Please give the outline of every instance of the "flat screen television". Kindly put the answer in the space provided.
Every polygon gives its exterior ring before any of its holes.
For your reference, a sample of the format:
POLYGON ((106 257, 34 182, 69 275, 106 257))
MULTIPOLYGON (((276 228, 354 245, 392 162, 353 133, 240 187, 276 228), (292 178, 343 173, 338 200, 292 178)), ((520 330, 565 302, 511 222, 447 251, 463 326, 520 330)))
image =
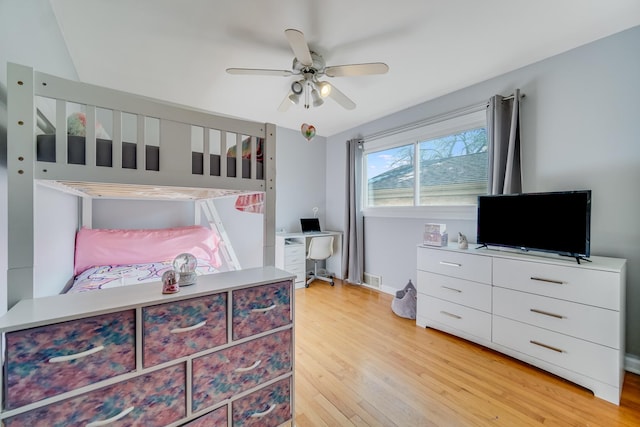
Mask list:
POLYGON ((477 242, 485 247, 495 246, 516 248, 526 251, 540 251, 575 257, 578 262, 590 256, 591 190, 571 191, 478 196, 477 242))

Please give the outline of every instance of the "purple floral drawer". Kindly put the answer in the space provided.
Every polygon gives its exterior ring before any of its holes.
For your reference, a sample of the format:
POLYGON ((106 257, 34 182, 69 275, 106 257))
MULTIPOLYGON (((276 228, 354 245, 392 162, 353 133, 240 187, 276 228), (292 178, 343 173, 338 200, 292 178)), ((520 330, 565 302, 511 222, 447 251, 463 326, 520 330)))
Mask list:
POLYGON ((291 379, 285 379, 268 386, 232 403, 233 423, 233 427, 256 426, 278 426, 292 418, 291 401, 291 379))
POLYGON ((204 297, 191 299, 143 308, 143 363, 144 367, 152 366, 227 343, 226 301, 228 296, 225 292, 204 297))
POLYGON ((227 419, 227 406, 223 406, 184 425, 183 427, 227 427, 228 424, 227 419))
POLYGON ((12 409, 106 379, 135 370, 135 319, 133 310, 97 316, 85 319, 60 323, 6 334, 6 354, 5 409, 12 409))
POLYGON ((237 345, 193 360, 193 410, 197 411, 215 404, 267 381, 292 370, 292 330, 290 329, 237 345))
POLYGON ((233 331, 232 335, 234 340, 244 338, 292 323, 291 308, 291 292, 292 282, 287 281, 273 284, 259 286, 233 291, 233 331))
POLYGON ((184 364, 179 364, 73 398, 18 415, 5 420, 5 427, 75 427, 109 426, 114 427, 135 426, 146 427, 165 426, 186 416, 186 369, 184 364))

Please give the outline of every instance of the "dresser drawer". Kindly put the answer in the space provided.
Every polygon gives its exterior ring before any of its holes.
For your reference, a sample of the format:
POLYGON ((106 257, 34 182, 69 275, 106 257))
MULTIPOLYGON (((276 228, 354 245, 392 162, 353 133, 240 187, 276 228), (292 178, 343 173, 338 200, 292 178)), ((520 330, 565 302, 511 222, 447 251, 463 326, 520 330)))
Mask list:
POLYGON ((492 296, 492 286, 485 284, 427 272, 419 270, 417 274, 418 279, 417 284, 417 291, 420 293, 487 312, 491 312, 492 296))
POLYGON ((291 397, 291 379, 284 379, 253 393, 232 403, 233 423, 234 427, 254 426, 258 427, 269 426, 278 426, 292 418, 291 397))
POLYGON ((228 427, 227 414, 227 406, 223 406, 209 413, 191 421, 183 425, 183 427, 228 427))
POLYGON ((504 346, 540 360, 589 377, 619 388, 620 351, 586 341, 498 316, 494 316, 493 323, 493 341, 497 344, 504 346))
POLYGON ((291 300, 291 282, 286 281, 277 283, 242 289, 233 291, 233 306, 232 335, 234 340, 248 337, 252 335, 271 330, 292 323, 291 300))
POLYGON ((193 362, 193 410, 197 411, 220 402, 237 394, 257 386, 262 383, 275 378, 292 370, 292 330, 289 329, 225 349, 209 355, 197 358, 193 362))
POLYGON ((6 419, 4 424, 8 427, 88 427, 101 425, 120 426, 161 427, 174 422, 186 416, 186 407, 185 368, 184 364, 179 364, 145 375, 73 398, 37 409, 6 419))
POLYGON ((615 334, 610 332, 620 330, 620 316, 618 312, 600 308, 512 290, 497 287, 493 289, 494 296, 493 313, 502 316, 547 329, 608 346, 616 349, 620 348, 620 334, 615 334))
POLYGON ((492 261, 490 257, 447 250, 432 249, 420 247, 418 249, 417 269, 420 270, 454 277, 489 284, 491 284, 492 261))
MULTIPOLYGON (((446 326, 480 338, 489 341, 491 340, 491 314, 428 296, 421 296, 417 302, 417 316, 426 319, 427 326, 433 326, 437 328, 437 324, 441 324, 446 326), (431 322, 436 322, 435 326, 431 322)), ((424 319, 419 319, 420 322, 424 319)))
POLYGON ((133 309, 121 312, 108 314, 80 320, 65 322, 6 334, 5 391, 5 409, 12 409, 84 386, 135 370, 135 318, 133 309))
POLYGON ((152 366, 227 343, 227 327, 226 316, 227 306, 227 293, 220 293, 203 297, 151 306, 143 308, 143 358, 145 367, 152 366))
POLYGON ((581 303, 614 310, 619 310, 621 298, 620 281, 620 274, 616 273, 576 266, 565 266, 545 263, 496 258, 494 262, 494 285, 581 303))

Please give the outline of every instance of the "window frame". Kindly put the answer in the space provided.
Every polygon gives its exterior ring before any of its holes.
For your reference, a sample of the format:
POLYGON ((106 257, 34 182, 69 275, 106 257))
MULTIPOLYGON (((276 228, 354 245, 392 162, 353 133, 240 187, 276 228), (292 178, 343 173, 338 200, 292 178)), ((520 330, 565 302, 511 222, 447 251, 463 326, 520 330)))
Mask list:
POLYGON ((486 107, 476 111, 460 114, 456 116, 422 125, 410 126, 404 130, 371 141, 367 141, 363 144, 362 167, 362 187, 361 202, 363 207, 362 211, 364 216, 375 217, 420 218, 466 220, 475 220, 477 212, 477 205, 448 205, 432 206, 416 205, 418 192, 416 184, 420 174, 415 174, 414 181, 414 201, 412 206, 368 206, 367 167, 367 155, 373 153, 407 145, 413 144, 415 152, 414 157, 414 172, 416 167, 417 155, 420 143, 426 141, 481 127, 487 128, 486 115, 486 107))

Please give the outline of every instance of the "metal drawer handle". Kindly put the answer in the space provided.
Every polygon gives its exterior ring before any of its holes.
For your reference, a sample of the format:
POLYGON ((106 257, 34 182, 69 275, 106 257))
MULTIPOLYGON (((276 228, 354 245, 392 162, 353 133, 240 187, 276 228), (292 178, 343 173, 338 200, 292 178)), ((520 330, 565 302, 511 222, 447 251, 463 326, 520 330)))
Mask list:
POLYGON ((440 313, 456 319, 462 319, 462 317, 445 311, 440 311, 440 313))
POLYGON ((565 353, 565 351, 556 347, 552 346, 543 343, 537 342, 539 341, 530 340, 530 343, 547 349, 560 353, 565 353))
POLYGON ((238 372, 245 372, 250 371, 256 368, 260 365, 261 361, 262 360, 258 360, 250 366, 248 367, 243 367, 237 368, 233 371, 238 372))
POLYGON ((557 280, 543 278, 537 277, 530 277, 531 280, 545 282, 549 283, 560 284, 560 285, 565 284, 565 282, 557 280))
POLYGON ((206 325, 207 321, 206 320, 196 324, 188 327, 180 328, 175 328, 170 331, 172 333, 181 333, 191 331, 202 327, 206 325))
POLYGON ((565 316, 549 312, 533 308, 531 308, 530 311, 535 313, 544 315, 560 319, 562 319, 566 318, 565 316))
POLYGON ((457 289, 445 286, 440 286, 444 289, 459 293, 462 293, 462 290, 457 289))
POLYGON ((98 352, 104 350, 104 346, 101 345, 85 351, 78 353, 69 355, 54 357, 48 360, 49 363, 57 363, 69 361, 82 358, 98 352))
POLYGON ((278 305, 274 304, 270 306, 265 308, 260 308, 252 309, 252 312, 262 312, 262 313, 270 311, 276 308, 277 306, 278 305))
POLYGON ((110 424, 122 418, 127 415, 135 409, 135 407, 130 407, 113 417, 104 420, 91 422, 87 424, 86 423, 86 427, 92 427, 105 426, 110 424))
POLYGON ((455 267, 462 267, 462 264, 450 262, 442 261, 438 262, 442 265, 450 266, 455 267))
POLYGON ((276 404, 272 404, 266 411, 262 412, 255 413, 251 415, 251 417, 256 418, 262 417, 269 414, 271 412, 276 408, 276 404))

